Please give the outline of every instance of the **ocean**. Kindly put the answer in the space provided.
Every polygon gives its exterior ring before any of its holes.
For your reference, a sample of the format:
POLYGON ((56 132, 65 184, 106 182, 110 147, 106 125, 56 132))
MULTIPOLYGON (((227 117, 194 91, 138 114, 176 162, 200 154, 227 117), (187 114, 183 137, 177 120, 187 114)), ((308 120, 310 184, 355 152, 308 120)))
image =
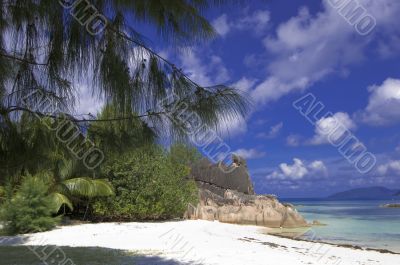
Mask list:
POLYGON ((282 201, 294 204, 299 212, 310 222, 317 220, 327 226, 313 226, 311 230, 299 237, 303 239, 312 239, 318 241, 339 244, 348 244, 367 248, 384 249, 400 253, 400 208, 383 208, 379 205, 396 202, 392 201, 334 201, 294 199, 287 199, 282 201))

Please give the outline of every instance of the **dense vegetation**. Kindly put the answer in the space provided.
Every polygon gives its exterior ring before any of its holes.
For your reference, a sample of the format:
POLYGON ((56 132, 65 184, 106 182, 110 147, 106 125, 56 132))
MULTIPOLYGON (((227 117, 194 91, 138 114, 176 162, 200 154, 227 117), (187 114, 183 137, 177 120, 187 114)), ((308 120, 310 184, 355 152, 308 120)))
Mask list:
POLYGON ((168 44, 172 44, 177 48, 207 40, 216 34, 203 14, 205 10, 223 4, 222 0, 204 1, 179 0, 175 1, 143 0, 90 0, 94 8, 107 19, 104 30, 95 35, 81 19, 91 17, 91 9, 84 6, 64 7, 72 3, 84 3, 88 1, 20 0, 0 1, 0 217, 7 233, 33 232, 46 230, 54 226, 63 214, 84 220, 103 219, 160 219, 182 217, 188 203, 195 201, 196 191, 193 183, 186 179, 190 165, 200 156, 185 145, 160 146, 160 142, 188 142, 187 124, 176 121, 176 116, 182 114, 174 106, 185 105, 188 112, 196 114, 203 130, 218 129, 221 121, 227 122, 245 115, 248 102, 236 89, 220 85, 205 87, 193 81, 180 69, 151 50, 134 27, 145 24, 152 26, 168 44), (93 97, 104 99, 105 105, 100 114, 76 113, 76 106, 80 84, 92 87, 93 97), (92 148, 103 156, 94 167, 89 165, 85 148, 92 148), (79 18, 71 16, 70 12, 81 12, 79 18), (43 96, 51 102, 50 106, 43 104, 43 96))
POLYGON ((94 211, 96 215, 105 219, 118 220, 127 220, 138 219, 140 220, 181 218, 187 208, 189 203, 195 204, 198 192, 194 182, 186 179, 189 174, 189 167, 174 159, 177 151, 167 153, 158 147, 152 146, 147 146, 142 148, 134 150, 115 160, 110 162, 104 169, 110 181, 116 189, 116 196, 103 199, 96 202, 94 206, 94 211))
POLYGON ((17 192, 13 193, 12 189, 7 191, 7 197, 0 210, 0 215, 1 219, 6 221, 4 224, 4 232, 8 234, 36 232, 44 231, 53 227, 56 225, 59 218, 53 218, 52 213, 54 210, 54 201, 48 196, 48 184, 42 179, 37 177, 27 176, 22 181, 22 183, 17 192))
MULTIPOLYGON (((23 157, 26 151, 35 152, 36 156, 20 161, 15 168, 9 167, 3 169, 3 174, 9 176, 1 190, 1 210, 0 219, 5 223, 5 233, 37 232, 53 227, 60 218, 53 218, 61 214, 84 220, 155 220, 182 217, 189 203, 196 203, 197 191, 194 183, 187 179, 191 164, 200 158, 198 151, 183 144, 173 144, 169 150, 158 145, 154 136, 148 133, 149 128, 138 119, 131 121, 111 121, 107 123, 93 123, 88 127, 87 136, 97 146, 106 152, 105 160, 96 170, 89 170, 65 146, 53 131, 43 124, 47 119, 41 121, 34 118, 26 122, 24 114, 20 121, 13 123, 15 135, 19 139, 21 150, 15 150, 15 155, 9 158, 23 157), (25 126, 21 126, 22 121, 25 126)), ((108 117, 114 110, 111 106, 106 106, 98 116, 99 119, 108 117)))

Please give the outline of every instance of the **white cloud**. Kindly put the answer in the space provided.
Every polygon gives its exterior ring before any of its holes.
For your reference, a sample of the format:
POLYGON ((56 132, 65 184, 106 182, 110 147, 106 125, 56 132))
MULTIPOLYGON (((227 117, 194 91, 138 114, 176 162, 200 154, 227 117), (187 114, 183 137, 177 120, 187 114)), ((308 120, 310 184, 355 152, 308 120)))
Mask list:
POLYGON ((389 37, 389 41, 382 41, 380 42, 378 47, 378 51, 381 57, 385 59, 390 59, 394 57, 400 53, 400 47, 398 44, 400 41, 400 36, 399 36, 394 35, 389 37))
POLYGON ((236 28, 243 30, 247 30, 248 29, 256 31, 254 32, 258 34, 259 34, 263 33, 268 26, 270 21, 270 12, 267 10, 258 10, 253 13, 247 15, 241 18, 236 24, 236 28))
POLYGON ((252 87, 253 87, 256 82, 256 80, 254 79, 249 79, 245 77, 242 78, 236 82, 237 83, 232 84, 232 87, 237 89, 243 92, 249 92, 252 87))
POLYGON ((372 86, 368 89, 370 93, 369 102, 366 108, 361 114, 361 119, 365 122, 372 125, 384 125, 393 123, 400 122, 400 79, 390 79, 385 80, 383 84, 379 86, 372 86))
POLYGON ((280 132, 283 127, 283 122, 281 122, 275 125, 270 128, 269 132, 265 133, 261 133, 256 136, 259 138, 272 139, 277 137, 278 136, 280 132))
POLYGON ((299 135, 295 135, 291 134, 293 135, 289 135, 286 140, 286 144, 289 146, 295 147, 299 146, 301 141, 301 137, 299 135))
POLYGON ((309 164, 309 168, 313 171, 318 172, 323 172, 323 173, 327 172, 327 170, 323 162, 321 161, 313 161, 313 162, 309 164))
POLYGON ((400 154, 400 144, 396 147, 395 151, 396 149, 396 152, 399 152, 400 154))
MULTIPOLYGON (((181 62, 182 67, 187 75, 195 82, 202 86, 209 86, 221 84, 229 84, 231 79, 229 71, 220 57, 213 54, 210 54, 203 50, 193 48, 183 53, 179 54, 178 56, 181 62)), ((217 127, 217 133, 223 138, 227 138, 243 134, 247 132, 247 122, 246 118, 242 119, 238 118, 232 118, 230 119, 220 119, 220 122, 217 127)), ((249 87, 254 81, 244 78, 243 78, 233 85, 243 91, 249 87)))
POLYGON ((307 165, 305 162, 298 158, 294 158, 292 165, 284 163, 280 164, 278 169, 269 174, 266 178, 269 179, 292 180, 300 180, 306 178, 311 178, 316 176, 321 177, 327 177, 327 169, 325 165, 322 161, 317 160, 312 162, 307 165))
POLYGON ((89 114, 89 113, 94 116, 95 116, 100 112, 102 108, 105 104, 105 100, 98 97, 93 94, 93 92, 88 86, 84 85, 79 85, 76 95, 77 102, 75 110, 75 114, 81 115, 82 114, 89 114))
POLYGON ((212 24, 215 29, 220 36, 224 37, 228 34, 231 29, 231 27, 228 22, 228 19, 226 14, 224 14, 212 21, 212 24))
POLYGON ((381 175, 385 175, 390 174, 400 175, 400 160, 392 160, 385 164, 380 165, 377 169, 377 173, 381 175))
MULTIPOLYGON (((379 52, 379 41, 386 44, 388 38, 394 39, 394 36, 400 36, 400 30, 396 24, 398 20, 397 15, 400 11, 400 2, 396 0, 383 0, 379 1, 367 0, 358 0, 378 21, 377 29, 369 36, 359 36, 354 27, 350 25, 339 15, 337 10, 331 7, 327 2, 323 0, 323 10, 313 16, 306 7, 301 9, 298 14, 278 26, 275 36, 267 36, 264 40, 266 50, 273 58, 267 65, 269 75, 262 83, 258 85, 252 93, 253 99, 258 103, 266 103, 277 100, 281 97, 295 91, 302 91, 329 75, 335 73, 341 75, 348 72, 348 67, 361 62, 367 58, 367 47, 376 47, 375 52, 379 52)), ((400 53, 400 49, 391 47, 399 47, 397 45, 386 46, 380 49, 390 54, 394 52, 400 53)))
POLYGON ((338 70, 340 64, 347 64, 362 59, 361 48, 357 42, 353 43, 349 40, 354 33, 352 28, 347 25, 331 8, 327 8, 314 17, 310 14, 307 8, 302 8, 297 16, 290 19, 279 26, 276 33, 276 37, 269 37, 265 38, 264 43, 268 52, 276 57, 268 66, 268 71, 272 75, 256 88, 253 98, 258 101, 264 103, 275 100, 293 91, 300 90, 304 90, 327 75, 338 70))
POLYGON ((231 137, 245 134, 247 131, 247 122, 245 119, 239 118, 234 118, 227 120, 222 120, 221 118, 221 121, 218 126, 218 133, 221 137, 225 138, 229 138, 231 137))
POLYGON ((215 55, 208 56, 204 54, 199 54, 200 52, 195 49, 192 49, 184 53, 181 53, 179 57, 183 68, 190 78, 202 86, 208 86, 225 83, 225 82, 229 81, 230 77, 228 69, 225 66, 221 58, 215 55), (205 60, 200 59, 205 57, 205 60))
POLYGON ((261 83, 257 85, 253 91, 251 91, 251 95, 255 103, 269 103, 267 102, 278 100, 278 99, 292 91, 297 90, 302 91, 310 85, 308 78, 301 78, 288 83, 283 82, 279 79, 275 77, 270 77, 261 83))
POLYGON ((267 10, 257 10, 251 13, 248 12, 248 9, 245 9, 244 15, 237 20, 233 19, 229 19, 227 15, 223 14, 217 18, 212 21, 212 25, 220 36, 224 37, 234 30, 250 30, 259 35, 263 33, 267 28, 269 24, 270 20, 270 12, 267 10))
POLYGON ((265 152, 257 151, 259 150, 252 148, 254 149, 239 149, 233 152, 234 153, 244 158, 245 159, 254 159, 261 158, 266 156, 266 154, 265 152))
POLYGON ((309 144, 318 145, 325 144, 329 143, 329 139, 334 140, 338 140, 345 135, 346 132, 356 129, 356 125, 347 113, 339 112, 331 116, 325 117, 327 118, 322 118, 316 123, 315 128, 315 134, 313 138, 307 142, 311 143, 309 144))
POLYGON ((307 173, 308 175, 308 170, 301 160, 296 158, 294 159, 294 163, 293 165, 289 165, 285 163, 280 164, 280 169, 283 175, 284 176, 293 179, 302 179, 307 173))

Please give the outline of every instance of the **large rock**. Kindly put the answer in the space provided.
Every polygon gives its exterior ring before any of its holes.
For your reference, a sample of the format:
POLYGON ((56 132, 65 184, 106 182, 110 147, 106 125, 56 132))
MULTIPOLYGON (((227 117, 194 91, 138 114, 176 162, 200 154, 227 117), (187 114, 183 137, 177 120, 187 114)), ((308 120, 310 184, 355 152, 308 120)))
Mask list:
POLYGON ((195 180, 202 183, 206 183, 214 185, 223 189, 229 189, 238 191, 247 194, 254 194, 254 189, 247 169, 247 165, 244 159, 238 156, 234 156, 232 165, 228 167, 221 163, 217 164, 212 164, 208 159, 204 158, 196 164, 192 166, 192 175, 195 180))
POLYGON ((244 159, 235 156, 233 159, 234 163, 229 167, 218 165, 214 165, 207 160, 203 160, 192 168, 192 176, 196 182, 199 188, 199 204, 196 206, 190 206, 187 212, 187 218, 192 219, 216 220, 227 223, 257 225, 276 228, 281 227, 287 227, 287 228, 307 226, 307 222, 303 218, 292 205, 286 205, 279 202, 275 196, 269 195, 255 195, 253 186, 244 159))

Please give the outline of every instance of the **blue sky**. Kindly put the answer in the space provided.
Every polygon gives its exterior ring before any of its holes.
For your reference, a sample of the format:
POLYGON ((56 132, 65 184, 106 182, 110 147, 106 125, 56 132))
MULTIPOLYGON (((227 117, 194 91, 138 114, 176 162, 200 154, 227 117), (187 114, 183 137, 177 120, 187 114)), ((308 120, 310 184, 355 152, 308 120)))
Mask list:
POLYGON ((400 43, 400 31, 397 17, 400 7, 399 1, 358 1, 376 20, 378 26, 367 36, 361 36, 329 3, 321 1, 272 1, 246 1, 246 4, 212 12, 209 16, 220 35, 217 39, 205 47, 199 48, 195 47, 190 55, 170 57, 181 62, 183 67, 193 78, 201 83, 219 83, 232 84, 249 93, 255 105, 254 110, 246 122, 234 127, 226 141, 232 148, 247 157, 250 171, 258 193, 274 193, 282 197, 306 197, 323 196, 349 188, 379 185, 400 189, 400 137, 399 133, 400 109, 400 43), (377 166, 367 174, 361 174, 329 143, 317 139, 315 128, 292 105, 293 101, 310 92, 333 113, 341 113, 353 133, 377 158, 377 166))
MULTIPOLYGON (((215 40, 177 52, 147 30, 142 33, 151 39, 153 48, 181 67, 192 79, 205 86, 219 84, 232 85, 245 92, 255 102, 252 111, 245 121, 230 123, 229 134, 223 134, 224 140, 233 150, 247 158, 250 172, 258 193, 271 193, 283 197, 317 197, 352 188, 371 186, 384 186, 400 190, 400 29, 398 19, 400 12, 400 0, 358 0, 367 14, 376 19, 376 26, 370 34, 363 36, 350 24, 327 1, 317 0, 308 1, 278 0, 263 1, 249 0, 240 5, 233 5, 211 11, 207 15, 219 34, 215 40), (315 125, 311 124, 292 106, 293 102, 310 92, 348 128, 377 159, 377 165, 369 172, 361 175, 319 132, 315 125)), ((321 119, 320 123, 329 122, 321 119)))

